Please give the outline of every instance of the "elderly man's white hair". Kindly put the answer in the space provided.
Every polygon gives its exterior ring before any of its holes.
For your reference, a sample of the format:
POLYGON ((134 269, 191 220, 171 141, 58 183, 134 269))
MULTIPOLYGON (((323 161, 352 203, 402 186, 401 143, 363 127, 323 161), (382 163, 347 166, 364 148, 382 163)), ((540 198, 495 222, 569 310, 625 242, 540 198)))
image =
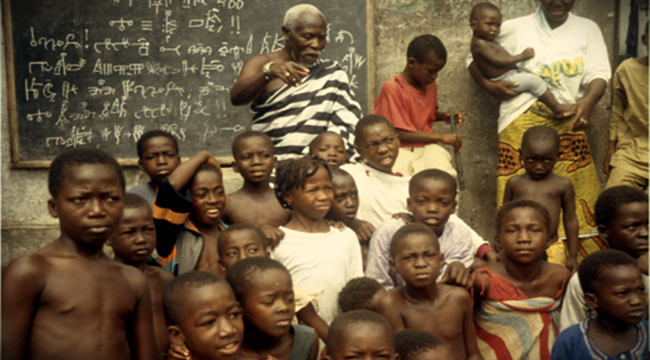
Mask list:
POLYGON ((312 5, 308 4, 298 4, 289 9, 285 14, 284 22, 283 26, 292 31, 293 31, 299 22, 300 18, 303 14, 310 14, 319 15, 325 18, 321 11, 316 7, 312 5))

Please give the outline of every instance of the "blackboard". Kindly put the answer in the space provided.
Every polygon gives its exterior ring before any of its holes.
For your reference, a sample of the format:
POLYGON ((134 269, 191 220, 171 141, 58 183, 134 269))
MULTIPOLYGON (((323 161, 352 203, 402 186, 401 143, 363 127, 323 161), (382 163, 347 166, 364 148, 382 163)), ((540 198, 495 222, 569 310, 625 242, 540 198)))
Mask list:
MULTIPOLYGON (((45 167, 57 155, 66 149, 81 146, 99 147, 111 153, 124 164, 133 164, 137 156, 135 144, 144 131, 161 129, 171 133, 179 140, 181 156, 190 156, 200 150, 207 150, 223 160, 231 157, 230 144, 237 133, 250 128, 251 114, 249 106, 235 107, 230 104, 229 91, 245 61, 253 55, 277 50, 284 46, 281 28, 286 10, 303 1, 285 0, 6 0, 3 17, 5 27, 13 167, 45 167)), ((328 44, 321 58, 338 61, 347 71, 359 102, 367 113, 368 69, 366 0, 321 0, 309 1, 323 12, 328 22, 328 44)))

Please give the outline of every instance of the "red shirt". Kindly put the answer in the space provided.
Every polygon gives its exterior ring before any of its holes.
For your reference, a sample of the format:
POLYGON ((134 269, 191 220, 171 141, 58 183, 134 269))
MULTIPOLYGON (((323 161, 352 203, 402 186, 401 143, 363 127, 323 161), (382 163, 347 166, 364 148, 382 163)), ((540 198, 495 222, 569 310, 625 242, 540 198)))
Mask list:
MULTIPOLYGON (((435 115, 438 110, 437 93, 437 82, 434 82, 426 87, 426 92, 422 92, 406 82, 401 73, 394 76, 382 85, 381 91, 375 105, 374 113, 385 116, 395 128, 407 131, 420 131, 433 133, 432 125, 436 118, 435 115)), ((402 142, 401 147, 421 147, 428 144, 418 143, 408 143, 402 142)))

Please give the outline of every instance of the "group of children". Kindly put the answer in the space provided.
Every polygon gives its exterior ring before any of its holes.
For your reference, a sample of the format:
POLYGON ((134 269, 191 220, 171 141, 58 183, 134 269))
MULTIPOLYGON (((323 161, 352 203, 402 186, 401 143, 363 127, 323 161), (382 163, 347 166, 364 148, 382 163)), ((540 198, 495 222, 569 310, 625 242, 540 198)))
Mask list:
MULTIPOLYGON (((2 357, 8 359, 205 359, 296 360, 370 358, 410 360, 439 359, 569 359, 648 358, 647 286, 648 260, 648 197, 643 191, 622 185, 605 190, 596 203, 595 219, 600 235, 612 248, 590 255, 578 265, 578 234, 572 181, 552 173, 561 147, 558 134, 546 126, 531 127, 523 136, 520 152, 526 173, 510 179, 496 219, 495 250, 456 214, 457 181, 448 153, 436 143, 461 147, 458 134, 436 134, 431 127, 433 121, 456 119, 462 124, 462 115, 438 112, 435 78, 446 62, 446 50, 438 38, 426 34, 410 42, 405 70, 384 85, 373 114, 360 119, 355 130, 355 150, 365 162, 347 164, 345 143, 339 134, 322 131, 309 145, 306 156, 277 163, 271 138, 261 132, 247 131, 233 139, 233 170, 244 178, 243 187, 226 195, 220 166, 209 152, 203 150, 182 163, 175 137, 158 129, 144 134, 136 144, 140 167, 151 179, 125 193, 125 178, 116 160, 101 150, 80 148, 61 153, 50 165, 48 211, 59 220, 61 236, 38 252, 12 261, 2 274, 2 357), (557 233, 561 215, 568 239, 559 242, 557 233), (113 247, 114 260, 103 254, 104 243, 113 247)), ((511 57, 493 41, 502 17, 496 7, 480 3, 471 13, 472 53, 479 69, 492 78, 510 77, 523 84, 513 65, 535 55, 530 51, 511 57)), ((558 116, 570 116, 576 108, 557 104, 546 88, 538 94, 558 116)))

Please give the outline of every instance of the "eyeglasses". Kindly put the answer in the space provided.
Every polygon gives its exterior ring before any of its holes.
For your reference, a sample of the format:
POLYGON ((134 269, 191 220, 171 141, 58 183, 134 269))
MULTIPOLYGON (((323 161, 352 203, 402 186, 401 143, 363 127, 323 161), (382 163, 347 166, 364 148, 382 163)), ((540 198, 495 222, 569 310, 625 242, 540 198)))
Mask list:
POLYGON ((371 142, 370 144, 366 145, 366 149, 370 151, 375 151, 380 145, 384 145, 387 146, 391 144, 396 140, 397 136, 396 135, 392 135, 385 138, 381 141, 375 142, 371 142))

